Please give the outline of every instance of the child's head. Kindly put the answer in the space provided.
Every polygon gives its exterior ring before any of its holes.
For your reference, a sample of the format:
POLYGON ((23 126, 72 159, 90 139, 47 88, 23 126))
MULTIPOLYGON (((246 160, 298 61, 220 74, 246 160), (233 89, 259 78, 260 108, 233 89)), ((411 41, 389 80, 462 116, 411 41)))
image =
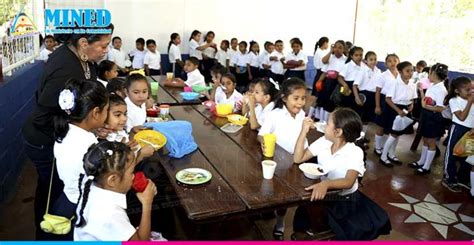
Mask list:
POLYGON ((211 69, 211 75, 213 83, 220 82, 223 75, 227 73, 227 69, 223 66, 219 64, 215 64, 211 69))
POLYGON ((259 44, 255 41, 251 41, 250 44, 250 51, 256 54, 260 53, 259 52, 259 44))
POLYGON ((214 39, 215 35, 216 34, 212 31, 208 31, 205 36, 204 40, 208 43, 212 43, 214 39))
POLYGON ((168 52, 172 44, 179 45, 181 42, 180 35, 177 33, 173 33, 170 35, 170 39, 168 47, 168 52))
POLYGON ((117 67, 115 63, 112 61, 107 60, 103 60, 99 65, 98 68, 98 76, 101 80, 105 81, 109 81, 112 79, 117 77, 118 75, 117 67))
POLYGON ((69 123, 75 124, 84 123, 87 125, 87 130, 97 129, 103 127, 107 116, 108 108, 108 103, 109 97, 104 86, 95 81, 71 79, 66 82, 64 89, 60 92, 58 102, 62 112, 54 117, 54 133, 56 141, 60 143, 67 134, 69 130, 69 123))
POLYGON ((402 80, 406 82, 410 80, 412 78, 413 74, 413 66, 410 62, 406 61, 405 61, 403 62, 402 62, 397 65, 397 69, 400 75, 402 80))
POLYGON ((285 80, 281 86, 279 95, 277 97, 275 104, 275 108, 283 108, 283 106, 286 106, 287 110, 294 116, 300 112, 303 108, 305 104, 306 100, 306 86, 305 82, 298 78, 295 77, 285 80))
POLYGON ((353 47, 353 43, 349 41, 346 41, 345 44, 345 49, 344 53, 347 55, 352 48, 353 47))
POLYGON ((236 38, 232 38, 231 41, 231 45, 232 49, 236 50, 238 45, 238 39, 236 38))
POLYGON ((326 37, 321 37, 315 45, 315 48, 314 52, 316 52, 318 48, 323 49, 323 50, 328 48, 329 39, 326 37))
POLYGON ((355 142, 360 136, 362 129, 362 122, 360 116, 356 112, 351 109, 347 108, 338 108, 330 114, 328 121, 327 127, 325 129, 325 138, 334 143, 337 139, 341 139, 345 142, 355 142))
POLYGON ((298 39, 295 39, 291 44, 291 45, 293 52, 294 53, 296 54, 300 52, 303 46, 302 42, 298 39))
POLYGON ((113 36, 112 43, 113 47, 116 49, 120 49, 122 45, 122 41, 120 37, 116 36, 114 38, 113 36))
POLYGON ((261 79, 257 78, 249 82, 248 87, 248 91, 247 89, 246 94, 253 94, 255 90, 255 87, 257 83, 257 82, 261 79))
POLYGON ((82 227, 87 224, 83 216, 84 209, 87 204, 92 183, 94 183, 97 187, 124 194, 129 191, 133 183, 134 176, 133 172, 135 167, 135 159, 133 151, 125 144, 118 142, 101 141, 100 143, 90 146, 87 152, 84 156, 84 165, 85 175, 81 173, 79 183, 82 183, 83 178, 87 176, 87 180, 83 188, 85 189, 79 188, 80 191, 79 200, 82 199, 79 215, 79 221, 76 225, 76 227, 82 227))
POLYGON ((242 54, 246 54, 247 52, 247 42, 245 41, 241 41, 239 44, 239 50, 242 54))
POLYGON ((470 96, 472 96, 470 92, 471 88, 471 80, 467 77, 463 76, 455 78, 451 82, 449 88, 449 92, 445 100, 445 105, 447 105, 448 104, 450 99, 459 96, 464 99, 466 99, 470 96))
POLYGON ((361 47, 353 46, 351 50, 349 52, 349 56, 345 63, 350 63, 348 62, 353 61, 358 65, 360 65, 363 57, 363 50, 361 47))
POLYGON ((199 42, 201 37, 201 32, 197 30, 194 30, 191 34, 189 41, 194 40, 197 42, 199 42))
POLYGON ((51 50, 54 48, 55 44, 55 40, 54 36, 50 35, 46 35, 44 39, 44 44, 46 49, 51 50))
POLYGON ((385 59, 385 66, 388 68, 386 69, 392 70, 392 71, 396 69, 400 61, 398 56, 397 55, 393 53, 394 54, 388 54, 385 59))
POLYGON ((373 69, 376 66, 377 62, 377 57, 376 53, 372 51, 368 51, 365 55, 364 59, 365 59, 367 66, 368 66, 373 69))
POLYGON ((156 49, 156 44, 155 40, 152 39, 148 39, 146 42, 147 49, 152 52, 155 53, 156 49))
POLYGON ((264 49, 268 52, 266 53, 270 53, 273 52, 274 46, 274 44, 272 42, 268 41, 267 40, 264 44, 264 49), (271 49, 270 51, 270 46, 272 46, 271 49))
POLYGON ((235 89, 237 80, 236 79, 236 78, 233 74, 229 73, 222 75, 221 82, 225 89, 224 93, 228 96, 232 95, 235 89))
POLYGON ((277 96, 278 91, 273 83, 268 80, 258 80, 255 85, 254 91, 253 93, 256 102, 262 104, 266 103, 267 104, 275 100, 276 94, 277 96))
POLYGON ((343 55, 346 47, 344 46, 346 46, 344 41, 343 40, 339 40, 334 44, 333 53, 334 55, 339 58, 340 57, 343 55))
POLYGON ((125 99, 126 95, 126 83, 124 79, 122 78, 114 78, 108 82, 106 88, 108 93, 114 93, 125 99))
POLYGON ((448 66, 444 64, 438 63, 437 63, 431 67, 429 71, 429 77, 430 81, 444 81, 448 76, 448 66))
POLYGON ((142 51, 144 50, 145 42, 146 41, 142 38, 138 38, 135 43, 136 45, 136 49, 142 51))
POLYGON ((283 41, 282 40, 278 40, 276 41, 275 42, 275 50, 281 53, 282 52, 284 47, 283 45, 283 41))
POLYGON ((184 70, 185 72, 189 73, 197 69, 199 65, 199 60, 195 57, 190 57, 185 61, 184 70))
POLYGON ((226 51, 229 47, 230 44, 228 40, 222 40, 220 45, 220 49, 226 51))
POLYGON ((109 95, 109 104, 108 115, 105 123, 106 123, 107 128, 117 131, 118 130, 122 130, 125 128, 127 120, 127 106, 125 100, 120 96, 114 93, 109 95))
POLYGON ((416 68, 416 72, 421 73, 424 67, 425 68, 427 65, 426 61, 422 60, 421 60, 417 62, 416 65, 415 70, 416 68))
POLYGON ((141 105, 145 103, 148 98, 149 89, 148 84, 146 77, 140 74, 135 73, 130 75, 126 78, 126 83, 127 95, 129 98, 135 105, 140 107, 141 105))

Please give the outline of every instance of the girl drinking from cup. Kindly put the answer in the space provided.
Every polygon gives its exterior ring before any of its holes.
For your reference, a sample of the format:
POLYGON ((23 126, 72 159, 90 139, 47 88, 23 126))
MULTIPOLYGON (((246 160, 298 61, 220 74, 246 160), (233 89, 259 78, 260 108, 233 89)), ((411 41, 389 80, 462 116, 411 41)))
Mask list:
POLYGON ((243 108, 242 115, 248 115, 251 129, 257 130, 264 124, 265 120, 269 113, 273 110, 274 106, 274 100, 279 89, 279 87, 273 79, 268 80, 258 80, 255 86, 253 94, 247 95, 244 96, 244 102, 248 101, 243 108))

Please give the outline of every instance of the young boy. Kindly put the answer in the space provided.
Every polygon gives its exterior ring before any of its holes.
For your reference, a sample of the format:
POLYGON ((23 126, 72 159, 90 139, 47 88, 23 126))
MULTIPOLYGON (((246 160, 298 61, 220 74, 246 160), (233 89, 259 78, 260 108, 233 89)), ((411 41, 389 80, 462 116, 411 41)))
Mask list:
POLYGON ((122 41, 120 37, 116 36, 112 39, 112 42, 113 48, 109 50, 108 56, 108 60, 112 61, 117 65, 118 71, 118 75, 121 76, 125 76, 127 75, 129 71, 128 67, 130 66, 127 54, 121 50, 122 45, 122 41))
POLYGON ((275 51, 272 52, 269 56, 269 61, 271 66, 270 69, 270 77, 274 80, 280 83, 283 82, 285 70, 282 62, 283 62, 285 56, 283 53, 283 41, 279 40, 278 39, 275 43, 275 51))
POLYGON ((156 42, 152 39, 150 39, 146 41, 146 45, 148 50, 149 51, 145 53, 144 60, 145 74, 149 76, 162 75, 161 70, 161 58, 160 54, 156 49, 156 42))
POLYGON ((199 60, 198 59, 194 57, 190 57, 185 61, 184 70, 187 74, 187 79, 188 80, 184 81, 180 78, 175 79, 177 80, 170 81, 166 80, 164 84, 165 86, 176 87, 187 87, 185 86, 191 87, 194 85, 199 85, 206 86, 204 76, 199 72, 198 68, 199 64, 199 60))
POLYGON ((132 68, 135 69, 143 69, 144 67, 144 57, 146 52, 144 48, 145 44, 145 40, 142 38, 138 38, 136 41, 136 49, 133 50, 129 52, 129 56, 132 62, 132 68))
POLYGON ((216 55, 216 59, 218 62, 220 64, 227 69, 229 68, 230 56, 229 51, 228 53, 229 45, 229 41, 227 40, 222 40, 220 46, 220 50, 218 50, 216 55))
POLYGON ((38 60, 43 60, 41 61, 47 62, 48 59, 50 54, 54 51, 55 45, 55 38, 51 35, 47 35, 44 39, 44 45, 45 47, 40 53, 38 60))

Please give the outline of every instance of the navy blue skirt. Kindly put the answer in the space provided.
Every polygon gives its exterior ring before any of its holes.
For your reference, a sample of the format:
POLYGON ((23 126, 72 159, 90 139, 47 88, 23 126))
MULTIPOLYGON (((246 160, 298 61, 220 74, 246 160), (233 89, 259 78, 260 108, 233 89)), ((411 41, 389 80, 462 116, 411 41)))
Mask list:
POLYGON ((250 66, 250 71, 252 75, 253 79, 259 78, 260 76, 260 72, 258 67, 256 67, 250 66))
POLYGON ((360 111, 362 122, 366 123, 374 121, 375 115, 375 92, 367 91, 360 91, 359 93, 365 95, 366 99, 360 111))
POLYGON ((380 101, 382 113, 383 114, 379 115, 375 114, 375 94, 374 97, 374 118, 373 122, 378 126, 382 128, 384 128, 385 127, 384 114, 385 113, 387 109, 386 108, 385 95, 381 93, 380 96, 380 101))
POLYGON ((441 137, 443 136, 445 132, 444 121, 442 116, 441 113, 431 111, 424 109, 421 110, 420 119, 420 131, 419 131, 422 136, 426 138, 436 138, 441 137))
POLYGON ((305 71, 303 70, 287 70, 285 74, 285 78, 297 77, 304 81, 305 81, 305 71))
POLYGON ((359 113, 361 108, 357 108, 359 107, 355 102, 355 98, 353 92, 352 94, 352 89, 354 81, 346 81, 347 85, 348 85, 351 92, 350 95, 346 96, 345 95, 341 96, 342 100, 341 101, 341 106, 350 108, 354 110, 359 113))
POLYGON ((336 87, 338 83, 337 79, 332 79, 326 78, 324 81, 324 86, 323 90, 319 93, 317 100, 317 106, 322 107, 325 111, 330 112, 335 111, 333 110, 337 107, 334 103, 330 101, 330 97, 332 93, 336 87))

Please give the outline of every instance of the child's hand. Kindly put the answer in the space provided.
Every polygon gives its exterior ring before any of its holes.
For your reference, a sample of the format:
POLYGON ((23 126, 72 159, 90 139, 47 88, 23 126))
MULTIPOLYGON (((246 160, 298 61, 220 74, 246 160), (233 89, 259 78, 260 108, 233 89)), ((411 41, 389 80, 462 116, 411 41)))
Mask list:
POLYGON ((254 96, 252 95, 254 94, 250 94, 248 97, 248 103, 250 107, 255 107, 256 105, 256 101, 254 96))
POLYGON ((356 98, 355 96, 355 101, 357 105, 362 106, 363 106, 363 104, 359 96, 357 96, 356 98))
POLYGON ((132 128, 130 132, 134 134, 135 134, 143 130, 149 129, 148 128, 141 125, 138 126, 136 126, 132 128))
POLYGON ((147 99, 145 103, 146 103, 146 109, 149 109, 153 107, 155 103, 154 99, 150 97, 151 98, 147 99))
POLYGON ((148 145, 147 145, 143 147, 139 150, 140 156, 144 157, 142 158, 150 157, 154 154, 155 150, 152 146, 148 145))
POLYGON ((262 153, 264 153, 266 148, 265 147, 264 143, 262 141, 261 145, 262 153))
POLYGON ((327 192, 327 187, 324 181, 321 182, 310 186, 304 189, 307 191, 308 191, 312 190, 311 199, 310 199, 311 201, 318 200, 322 200, 325 196, 327 192))
POLYGON ((106 127, 102 128, 99 128, 95 130, 94 134, 98 137, 102 139, 106 139, 110 132, 111 134, 112 132, 112 130, 108 128, 104 128, 106 127))
POLYGON ((153 203, 153 199, 154 197, 157 193, 157 189, 155 185, 152 181, 148 179, 148 183, 147 186, 144 191, 136 194, 137 196, 137 197, 142 204, 143 205, 150 205, 153 203))
POLYGON ((132 149, 132 150, 136 148, 137 146, 138 148, 138 144, 133 138, 129 139, 129 140, 126 144, 125 142, 125 138, 123 138, 122 141, 122 143, 124 143, 132 149))
POLYGON ((303 120, 303 125, 302 129, 304 133, 308 133, 310 129, 314 129, 315 128, 314 123, 314 122, 311 118, 307 117, 303 120))
POLYGON ((381 107, 376 107, 374 112, 376 113, 374 114, 381 115, 382 113, 381 107))
POLYGON ((402 117, 406 116, 406 113, 402 110, 399 109, 398 112, 398 114, 402 117))
POLYGON ((471 103, 471 105, 474 101, 474 95, 473 94, 469 94, 467 98, 468 103, 471 103))

